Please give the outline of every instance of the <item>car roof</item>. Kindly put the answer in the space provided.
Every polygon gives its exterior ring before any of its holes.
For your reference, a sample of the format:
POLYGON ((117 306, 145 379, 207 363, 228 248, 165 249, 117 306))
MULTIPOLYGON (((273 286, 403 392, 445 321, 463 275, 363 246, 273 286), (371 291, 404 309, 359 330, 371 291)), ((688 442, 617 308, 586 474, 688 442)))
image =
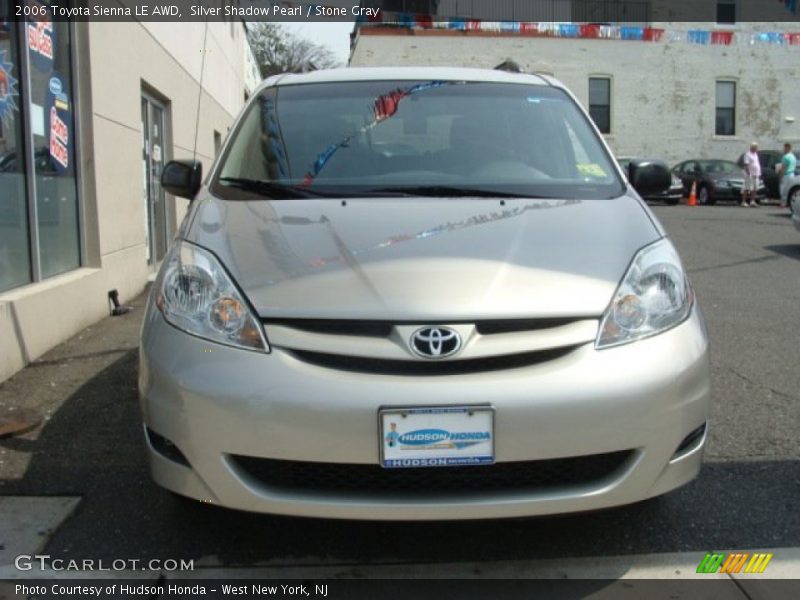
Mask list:
MULTIPOLYGON (((760 154, 767 154, 774 155, 782 157, 786 153, 782 150, 768 149, 759 149, 757 152, 760 154)), ((800 155, 800 151, 792 151, 796 156, 800 155)), ((743 152, 739 158, 742 158, 746 152, 743 152)))
POLYGON ((692 159, 687 159, 678 164, 682 164, 690 162, 719 162, 734 163, 736 162, 728 159, 720 158, 696 158, 692 159))
POLYGON ((411 80, 415 81, 426 80, 504 83, 564 87, 558 81, 548 76, 535 74, 513 73, 501 70, 446 67, 355 67, 312 71, 308 73, 279 75, 269 78, 263 82, 259 89, 266 87, 309 84, 316 83, 373 81, 392 80, 411 80))

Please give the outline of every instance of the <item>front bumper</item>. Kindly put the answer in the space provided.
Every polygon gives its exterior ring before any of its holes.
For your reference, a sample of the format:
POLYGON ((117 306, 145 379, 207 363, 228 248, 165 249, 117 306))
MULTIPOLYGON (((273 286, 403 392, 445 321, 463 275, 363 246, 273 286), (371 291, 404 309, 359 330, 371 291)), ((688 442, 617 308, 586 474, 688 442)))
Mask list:
POLYGON ((181 494, 235 509, 300 516, 388 520, 451 519, 511 517, 589 510, 634 502, 669 491, 693 479, 700 469, 706 434, 676 454, 686 436, 707 422, 710 379, 706 333, 697 307, 689 320, 669 332, 635 343, 598 352, 588 343, 562 357, 534 366, 469 375, 421 377, 343 372, 308 364, 277 348, 269 355, 233 349, 195 338, 171 327, 151 306, 144 322, 140 360, 140 394, 144 423, 149 430, 175 444, 188 464, 155 449, 147 438, 153 476, 159 484, 181 494), (488 403, 495 407, 496 462, 533 461, 631 451, 630 460, 601 480, 539 490, 425 494, 400 499, 392 494, 352 491, 345 493, 275 488, 239 470, 232 456, 358 465, 379 463, 378 408, 384 406, 466 405, 488 403))
POLYGON ((681 186, 671 187, 666 191, 661 193, 648 196, 645 197, 645 200, 662 202, 675 203, 680 202, 684 196, 684 193, 682 185, 681 186))

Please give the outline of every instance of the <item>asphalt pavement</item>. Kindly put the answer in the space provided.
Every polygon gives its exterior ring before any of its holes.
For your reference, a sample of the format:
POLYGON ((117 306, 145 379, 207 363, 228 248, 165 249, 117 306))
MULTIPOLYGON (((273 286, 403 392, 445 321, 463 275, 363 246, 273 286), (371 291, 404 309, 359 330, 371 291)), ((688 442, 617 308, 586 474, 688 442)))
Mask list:
POLYGON ((454 564, 708 551, 713 549, 776 548, 776 564, 780 559, 780 548, 800 547, 800 373, 797 356, 800 333, 800 235, 792 226, 786 210, 774 208, 655 206, 654 210, 679 248, 706 318, 712 342, 713 395, 709 446, 700 478, 680 490, 644 503, 592 513, 542 518, 470 522, 381 523, 288 518, 237 512, 177 499, 151 482, 145 458, 136 389, 136 347, 143 298, 136 299, 134 312, 96 324, 0 385, 0 411, 15 407, 38 411, 45 419, 43 427, 22 436, 0 440, 0 496, 63 496, 81 499, 68 518, 52 532, 42 533, 44 551, 54 557, 113 560, 119 558, 192 558, 196 567, 349 567, 429 563, 454 564))

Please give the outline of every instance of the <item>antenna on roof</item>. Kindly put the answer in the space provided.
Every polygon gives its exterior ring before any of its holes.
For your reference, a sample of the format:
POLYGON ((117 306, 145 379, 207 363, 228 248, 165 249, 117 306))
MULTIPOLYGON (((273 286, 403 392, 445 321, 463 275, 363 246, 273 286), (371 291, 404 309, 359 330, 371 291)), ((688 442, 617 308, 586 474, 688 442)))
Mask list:
POLYGON ((205 23, 202 51, 201 70, 199 78, 199 85, 195 131, 192 160, 196 160, 199 125, 201 100, 202 98, 204 69, 207 50, 206 46, 208 29, 208 18, 206 18, 205 23))

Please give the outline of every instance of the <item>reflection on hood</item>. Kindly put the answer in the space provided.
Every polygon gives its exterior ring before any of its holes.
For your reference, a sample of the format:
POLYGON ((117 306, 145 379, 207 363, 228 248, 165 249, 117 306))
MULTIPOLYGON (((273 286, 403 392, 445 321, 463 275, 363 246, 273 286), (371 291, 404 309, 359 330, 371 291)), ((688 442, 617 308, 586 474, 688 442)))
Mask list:
MULTIPOLYGON (((562 207, 574 204, 579 204, 580 200, 554 200, 550 201, 539 201, 487 213, 478 214, 455 221, 448 221, 427 229, 411 233, 396 234, 382 241, 366 247, 348 250, 347 254, 354 257, 411 240, 418 240, 430 238, 447 233, 520 216, 529 211, 562 207)), ((321 267, 342 261, 346 255, 342 254, 337 256, 311 258, 308 265, 313 268, 321 267)))

